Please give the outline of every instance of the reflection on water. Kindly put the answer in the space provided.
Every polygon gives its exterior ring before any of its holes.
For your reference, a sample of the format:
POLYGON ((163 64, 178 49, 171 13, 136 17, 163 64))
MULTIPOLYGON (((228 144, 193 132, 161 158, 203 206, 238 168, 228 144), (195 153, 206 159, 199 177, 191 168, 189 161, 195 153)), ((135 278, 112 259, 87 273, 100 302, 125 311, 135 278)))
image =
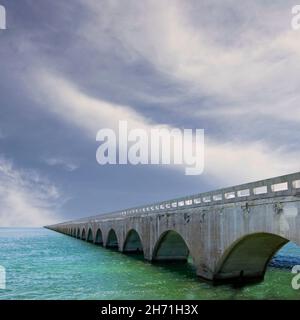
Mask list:
POLYGON ((196 276, 194 266, 190 263, 166 263, 152 264, 145 262, 142 256, 126 255, 75 239, 45 229, 0 229, 0 265, 6 266, 7 276, 7 290, 0 290, 0 299, 300 299, 300 290, 292 290, 291 281, 293 276, 288 268, 296 264, 300 264, 300 248, 293 244, 286 245, 271 262, 264 281, 260 283, 237 288, 229 285, 214 286, 210 283, 201 280, 196 276))

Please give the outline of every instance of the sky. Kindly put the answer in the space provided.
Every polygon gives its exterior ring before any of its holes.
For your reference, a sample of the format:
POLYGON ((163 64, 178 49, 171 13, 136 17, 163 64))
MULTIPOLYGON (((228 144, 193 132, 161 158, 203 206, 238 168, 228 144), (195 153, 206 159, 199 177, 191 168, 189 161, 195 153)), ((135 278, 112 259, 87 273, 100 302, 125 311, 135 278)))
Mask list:
POLYGON ((291 29, 293 1, 257 1, 207 0, 167 1, 145 0, 141 1, 79 0, 68 1, 48 0, 0 0, 0 4, 6 8, 7 30, 0 30, 0 227, 40 226, 118 210, 299 171, 300 102, 300 30, 291 29), (131 127, 150 128, 162 125, 172 128, 205 129, 205 167, 202 175, 186 176, 181 166, 139 165, 99 165, 96 160, 96 152, 99 144, 96 140, 97 130, 104 128, 117 128, 118 120, 127 120, 131 127))

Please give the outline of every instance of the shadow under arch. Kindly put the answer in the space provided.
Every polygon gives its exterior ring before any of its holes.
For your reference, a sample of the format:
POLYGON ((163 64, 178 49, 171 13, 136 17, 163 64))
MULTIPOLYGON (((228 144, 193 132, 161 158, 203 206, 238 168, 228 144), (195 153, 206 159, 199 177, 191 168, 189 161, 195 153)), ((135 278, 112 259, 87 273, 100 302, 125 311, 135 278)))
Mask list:
POLYGON ((89 242, 93 242, 93 233, 91 228, 88 229, 87 241, 89 242))
POLYGON ((96 244, 103 245, 103 239, 102 232, 100 228, 98 228, 96 232, 95 243, 96 244))
POLYGON ((84 228, 83 228, 82 232, 81 237, 82 240, 86 240, 86 232, 84 228))
POLYGON ((77 236, 76 236, 79 240, 80 238, 80 228, 78 228, 77 231, 77 236))
POLYGON ((142 243, 141 238, 138 233, 135 229, 131 229, 127 234, 125 240, 123 248, 123 252, 126 253, 143 254, 143 247, 142 243))
POLYGON ((176 231, 172 230, 168 230, 163 233, 158 240, 154 248, 152 260, 155 261, 182 261, 187 262, 189 254, 189 249, 185 241, 181 235, 176 231))
POLYGON ((235 279, 241 282, 255 282, 263 280, 269 262, 279 249, 290 241, 276 234, 261 232, 257 233, 253 233, 237 239, 233 244, 226 249, 217 265, 216 272, 213 279, 215 283, 231 281, 235 279))
POLYGON ((110 230, 107 237, 106 246, 108 248, 114 249, 118 249, 118 241, 115 230, 114 229, 110 229, 110 230))

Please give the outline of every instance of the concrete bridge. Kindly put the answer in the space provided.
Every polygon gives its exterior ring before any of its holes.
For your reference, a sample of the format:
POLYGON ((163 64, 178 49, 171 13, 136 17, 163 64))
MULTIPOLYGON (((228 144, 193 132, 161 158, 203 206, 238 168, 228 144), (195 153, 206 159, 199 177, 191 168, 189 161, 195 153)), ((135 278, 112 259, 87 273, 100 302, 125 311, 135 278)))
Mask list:
POLYGON ((290 240, 300 246, 300 172, 293 174, 222 189, 214 191, 129 209, 108 214, 99 215, 49 226, 47 228, 108 248, 115 248, 124 253, 143 253, 145 259, 152 262, 157 261, 186 260, 190 254, 196 269, 197 275, 204 278, 218 282, 239 280, 248 281, 263 279, 269 261, 278 250, 290 240))

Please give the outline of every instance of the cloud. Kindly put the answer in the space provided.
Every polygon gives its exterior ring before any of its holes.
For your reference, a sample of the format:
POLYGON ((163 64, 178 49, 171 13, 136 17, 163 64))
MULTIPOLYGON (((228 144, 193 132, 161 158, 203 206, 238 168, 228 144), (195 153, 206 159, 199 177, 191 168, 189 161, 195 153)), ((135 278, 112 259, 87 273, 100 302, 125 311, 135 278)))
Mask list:
POLYGON ((300 155, 298 151, 288 152, 281 148, 271 148, 263 142, 258 141, 243 143, 226 142, 224 143, 208 139, 206 146, 206 172, 209 174, 213 181, 219 181, 221 185, 227 186, 283 175, 299 171, 299 163, 298 159, 300 155))
POLYGON ((89 96, 80 91, 74 83, 70 82, 62 76, 44 69, 37 69, 30 77, 36 86, 37 90, 32 94, 40 106, 44 107, 48 111, 56 114, 59 118, 80 128, 94 140, 97 132, 102 127, 117 128, 119 119, 128 119, 132 127, 139 127, 147 122, 145 118, 132 109, 131 107, 112 103, 89 96))
MULTIPOLYGON (((129 128, 141 128, 148 131, 161 125, 152 121, 138 113, 128 106, 117 105, 89 96, 81 91, 78 87, 62 77, 45 70, 35 72, 32 78, 36 84, 36 96, 37 102, 47 110, 55 113, 62 120, 72 124, 80 129, 90 138, 94 140, 98 130, 104 127, 117 130, 119 120, 128 120, 129 124, 129 128)), ((214 139, 207 134, 205 144, 205 174, 216 183, 221 183, 227 185, 241 183, 251 180, 256 180, 284 174, 299 170, 299 152, 288 152, 280 148, 271 148, 262 141, 250 141, 246 143, 230 142, 230 143, 214 139)), ((168 125, 163 125, 170 130, 174 128, 168 125)))
POLYGON ((1 156, 0 161, 0 227, 40 227, 44 225, 52 224, 60 219, 57 209, 61 198, 61 195, 56 186, 52 184, 46 179, 39 175, 37 171, 31 170, 24 170, 16 168, 11 161, 8 160, 1 156))
MULTIPOLYGON (((200 120, 203 127, 207 122, 212 130, 206 130, 206 163, 205 172, 213 182, 231 184, 264 178, 300 170, 298 164, 299 152, 276 146, 277 137, 281 137, 282 131, 277 129, 272 120, 295 122, 300 120, 298 104, 299 98, 298 89, 300 60, 298 34, 290 29, 290 7, 287 3, 268 6, 253 2, 237 4, 231 1, 205 1, 201 2, 163 1, 144 0, 142 4, 135 1, 121 2, 100 2, 92 0, 80 1, 90 13, 82 16, 75 31, 76 41, 67 43, 69 59, 57 59, 59 55, 47 54, 39 43, 34 42, 29 46, 35 64, 24 77, 29 95, 45 110, 56 115, 58 119, 76 127, 94 142, 97 130, 106 127, 116 129, 119 120, 128 119, 132 128, 152 128, 161 124, 160 115, 163 108, 177 115, 176 120, 182 126, 185 119, 192 119, 193 128, 200 120), (136 91, 135 82, 130 83, 133 75, 139 81, 144 81, 148 90, 139 93, 140 102, 134 106, 127 102, 129 98, 116 102, 121 84, 131 86, 131 91, 136 91), (174 85, 179 88, 173 96, 161 99, 162 94, 151 84, 165 78, 166 87, 174 85), (145 64, 157 72, 152 79, 145 77, 139 71, 133 72, 135 68, 145 64), (149 103, 149 91, 154 102, 147 109, 156 108, 152 120, 145 111, 143 102, 149 103), (233 140, 226 137, 232 133, 234 125, 244 128, 233 140), (264 136, 255 135, 267 132, 271 125, 272 144, 264 136), (108 100, 103 93, 107 88, 112 94, 108 100), (118 76, 115 75, 115 66, 120 68, 118 76), (263 116, 263 121, 251 121, 253 117, 259 120, 263 116), (108 83, 108 87, 102 88, 103 82, 108 83), (182 94, 186 103, 181 105, 182 94), (98 79, 104 80, 99 85, 98 79)), ((290 130, 289 122, 283 129, 290 130)), ((162 123, 170 128, 170 124, 162 123)))
POLYGON ((50 166, 59 166, 65 169, 66 170, 71 172, 77 170, 79 167, 80 166, 68 160, 58 157, 49 157, 43 159, 46 164, 50 166))
MULTIPOLYGON (((198 104, 186 104, 184 108, 177 108, 176 111, 188 116, 188 110, 197 112, 193 116, 204 117, 225 118, 227 122, 242 120, 248 115, 258 118, 262 116, 271 119, 275 118, 281 121, 300 122, 300 114, 298 103, 300 96, 298 86, 300 79, 300 49, 299 34, 290 28, 292 1, 272 5, 259 2, 236 3, 231 1, 200 1, 158 1, 148 0, 138 5, 135 1, 124 3, 109 2, 104 5, 95 0, 83 1, 88 4, 93 13, 92 18, 86 24, 81 33, 101 53, 106 49, 115 52, 120 52, 119 56, 132 64, 145 60, 162 75, 181 84, 180 94, 185 89, 185 97, 211 98, 212 103, 205 107, 198 104)), ((175 111, 171 104, 170 110, 175 111)))

